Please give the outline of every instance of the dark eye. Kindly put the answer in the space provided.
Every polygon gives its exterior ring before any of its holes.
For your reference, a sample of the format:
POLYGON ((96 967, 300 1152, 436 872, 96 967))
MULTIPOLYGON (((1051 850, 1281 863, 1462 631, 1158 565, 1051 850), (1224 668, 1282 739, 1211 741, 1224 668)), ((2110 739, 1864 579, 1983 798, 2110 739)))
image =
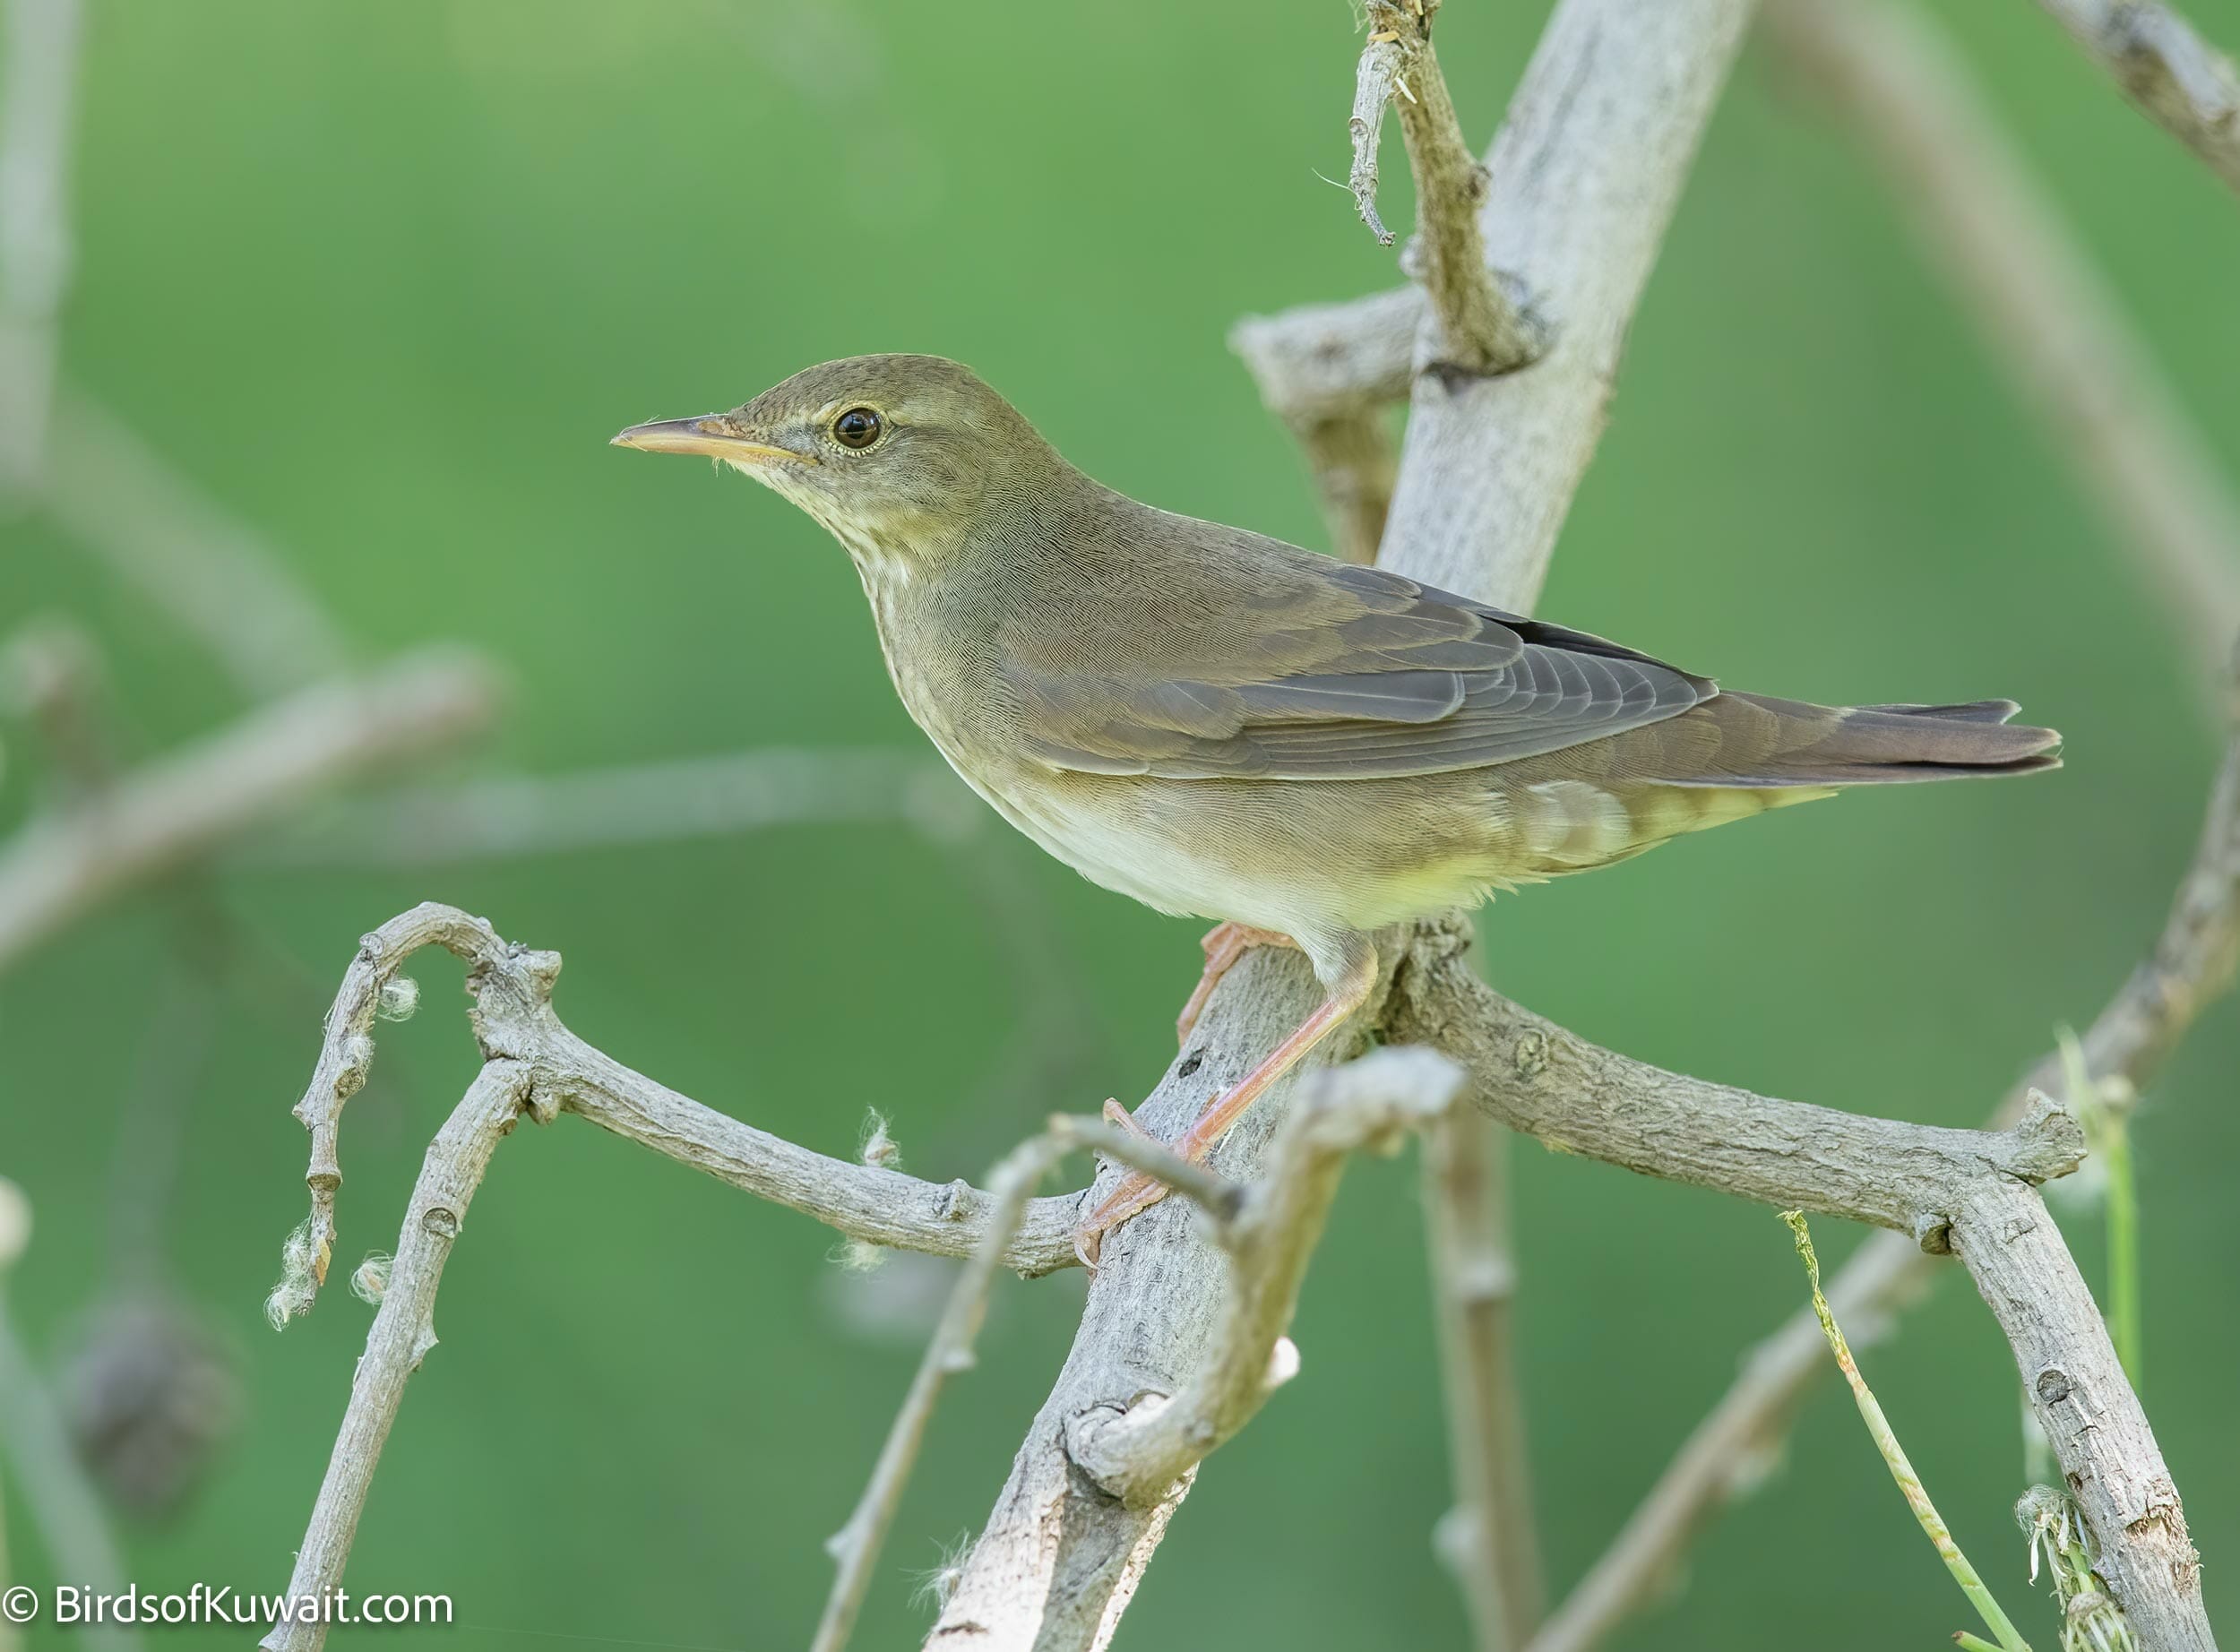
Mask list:
POLYGON ((849 449, 865 449, 877 440, 883 426, 881 416, 873 409, 858 407, 844 412, 833 422, 832 432, 836 440, 849 449))

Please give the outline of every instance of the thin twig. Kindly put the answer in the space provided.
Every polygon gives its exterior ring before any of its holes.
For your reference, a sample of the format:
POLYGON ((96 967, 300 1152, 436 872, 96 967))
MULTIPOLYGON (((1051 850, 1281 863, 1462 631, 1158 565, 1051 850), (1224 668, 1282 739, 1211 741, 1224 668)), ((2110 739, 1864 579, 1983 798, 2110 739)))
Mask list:
POLYGON ((812 1645, 812 1652, 840 1652, 853 1630, 878 1555, 919 1451, 924 1433, 947 1377, 973 1367, 974 1347, 992 1283, 1024 1219, 1033 1189, 1064 1155, 1087 1147, 1166 1181, 1225 1226, 1235 1219, 1244 1190, 1140 1138, 1090 1120, 1053 1117, 1046 1131, 1016 1148, 993 1170, 988 1182, 993 1206, 981 1237, 961 1273, 881 1451, 867 1486, 846 1523, 826 1544, 839 1569, 812 1645))
MULTIPOLYGON (((540 1077, 535 1102, 539 1119, 565 1111, 761 1198, 795 1209, 868 1243, 957 1257, 971 1255, 986 1231, 993 1198, 963 1182, 933 1183, 879 1166, 822 1155, 754 1128, 639 1074, 578 1037, 560 1021, 548 999, 559 956, 511 946, 483 920, 438 903, 424 903, 365 936, 330 1009, 313 1076, 293 1113, 312 1137, 306 1182, 313 1207, 300 1235, 304 1272, 280 1307, 283 1320, 310 1308, 335 1241, 340 1112, 372 1071, 375 1020, 409 959, 426 947, 438 946, 464 959, 478 993, 474 1019, 487 1058, 533 1059, 540 1077), (493 980, 513 983, 502 1000, 489 990, 493 980)), ((1083 1207, 1081 1193, 1031 1200, 1021 1229, 1004 1252, 1004 1266, 1030 1276, 1076 1264, 1071 1235, 1083 1207)))
POLYGON ((1488 174, 1466 140, 1432 41, 1441 0, 1368 0, 1369 36, 1360 60, 1350 128, 1354 155, 1351 187, 1364 219, 1386 244, 1391 239, 1375 213, 1376 152, 1383 110, 1389 102, 1397 111, 1415 182, 1417 227, 1414 248, 1433 321, 1417 365, 1448 372, 1490 375, 1510 372, 1535 359, 1545 342, 1489 270, 1479 216, 1487 195, 1488 174))
POLYGON ((2229 187, 2240 192, 2240 78, 2228 56, 2206 43, 2182 14, 2159 0, 2039 0, 2041 4, 2108 73, 2139 108, 2196 153, 2229 187))
POLYGON ((1241 1212, 1245 1189, 1201 1164, 1181 1157, 1137 1129, 1120 1129, 1109 1123, 1069 1116, 1056 1116, 1050 1121, 1050 1133, 1068 1150, 1085 1150, 1159 1181, 1188 1200, 1214 1222, 1218 1237, 1233 1225, 1241 1212))
MULTIPOLYGON (((1065 1265, 1082 1196, 1029 1201, 1017 1235, 1008 1205, 957 1183, 944 1189, 871 1166, 825 1158, 723 1117, 616 1063, 565 1028, 550 1005, 559 957, 506 944, 480 919, 431 903, 402 915, 364 940, 330 1011, 318 1062, 295 1114, 310 1133, 311 1217, 289 1239, 284 1277, 270 1304, 276 1324, 310 1307, 335 1246, 340 1111, 371 1071, 375 1020, 384 1003, 405 1002, 397 972, 419 948, 437 944, 468 961, 476 1031, 488 1072, 430 1157, 422 1191, 455 1217, 496 1138, 481 1134, 523 1111, 543 1123, 566 1110, 873 1242, 955 1253, 975 1251, 1026 1271, 1065 1265)), ((1130 1132, 1082 1123, 1052 1128, 1060 1148, 1084 1145, 1168 1179, 1214 1213, 1213 1235, 1235 1258, 1234 1286, 1192 1375, 1171 1387, 1138 1381, 1122 1399, 1069 1410, 1060 1430, 1066 1460, 1127 1510, 1167 1510, 1193 1464, 1248 1419, 1271 1384, 1271 1365, 1344 1155, 1402 1122, 1439 1110, 1457 1081, 1452 1066, 1428 1054, 1388 1052, 1327 1080, 1322 1101, 1296 1115, 1265 1192, 1239 1200, 1232 1185, 1130 1132), (1134 1403, 1146 1392, 1176 1396, 1162 1406, 1134 1403)), ((1805 1108, 1823 1140, 1786 1179, 1762 1169, 1737 1178, 1758 1189, 1801 1190, 1807 1202, 1924 1230, 1923 1211, 1951 1208, 1977 1180, 2012 1183, 2061 1169, 2074 1154, 2043 1118, 2003 1139, 1861 1120, 1844 1136, 1805 1108), (1911 1166, 1891 1188, 1863 1196, 1857 1157, 1911 1166)), ((409 1360, 400 1326, 423 1325, 441 1252, 419 1245, 410 1220, 397 1255, 414 1307, 379 1330, 384 1352, 361 1367, 375 1386, 352 1403, 294 1591, 333 1586, 409 1360)), ((1717 1097, 1731 1106, 1727 1130, 1704 1131, 1716 1143, 1741 1134, 1770 1144, 1748 1150, 1779 1153, 1781 1104, 1660 1076, 1650 1088, 1676 1094, 1665 1134, 1699 1124, 1717 1097)), ((1617 1135, 1598 1137, 1590 1117, 1611 1106, 1612 1089, 1578 1088, 1562 1128, 1591 1151, 1658 1133, 1649 1098, 1622 1097, 1617 1135)), ((1624 1163, 1686 1176, 1728 1149, 1693 1144, 1659 1166, 1639 1147, 1625 1147, 1624 1163)), ((1107 1263, 1124 1267, 1157 1212, 1124 1230, 1107 1263)), ((1248 959, 1245 970, 1290 959, 1248 959)))
POLYGON ((1783 0, 1767 10, 1773 38, 1856 129, 1889 181, 1893 199, 1918 230, 1924 252, 1951 280, 2025 408, 2042 418, 2108 530, 2160 597, 2205 685, 2221 686, 2232 639, 2240 627, 2240 497, 2116 295, 1997 121, 1950 40, 1919 8, 1873 0, 1783 0))
POLYGON ((196 859, 331 786, 478 732, 492 718, 497 700, 490 673, 470 657, 446 651, 409 656, 365 678, 330 683, 246 715, 231 726, 125 774, 82 807, 37 815, 0 848, 0 971, 99 901, 196 859))
POLYGON ((994 1207, 983 1235, 958 1278, 874 1467, 870 1481, 847 1522, 826 1544, 839 1568, 812 1643, 812 1652, 840 1652, 851 1632, 871 1579, 872 1570, 916 1460, 927 1424, 948 1377, 970 1369, 975 1362, 974 1343, 985 1314, 988 1292, 1005 1250, 1016 1234, 1034 1188, 1067 1149, 1053 1131, 1016 1148, 995 1170, 989 1181, 994 1207))
POLYGON ((1383 221, 1377 207, 1381 142, 1385 111, 1392 99, 1403 51, 1398 33, 1374 27, 1357 61, 1355 95, 1348 127, 1353 152, 1348 184, 1361 219, 1382 245, 1391 245, 1395 237, 1383 221))
MULTIPOLYGON (((291 1599, 323 1599, 339 1587, 375 1470, 410 1376, 436 1341, 432 1315, 442 1272, 497 1144, 511 1131, 530 1095, 530 1070, 521 1063, 498 1058, 484 1064, 428 1150, 403 1222, 380 1304, 353 1379, 349 1400, 287 1591, 291 1599)), ((279 1624, 258 1643, 268 1652, 319 1652, 327 1627, 322 1617, 279 1624)))
POLYGON ((1443 1550, 1463 1588, 1479 1652, 1522 1648, 1546 1609, 1514 1341, 1512 1308, 1516 1282, 1507 1215, 1506 1133, 1479 1117, 1451 1115, 1424 1133, 1423 1164, 1428 1250, 1433 1262, 1456 1506, 1443 1525, 1443 1550))

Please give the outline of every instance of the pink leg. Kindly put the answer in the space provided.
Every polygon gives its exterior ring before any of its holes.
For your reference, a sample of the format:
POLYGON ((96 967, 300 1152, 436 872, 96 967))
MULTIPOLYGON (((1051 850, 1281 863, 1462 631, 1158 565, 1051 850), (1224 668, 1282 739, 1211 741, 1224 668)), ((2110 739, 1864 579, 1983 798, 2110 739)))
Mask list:
MULTIPOLYGON (((1374 951, 1365 947, 1331 988, 1327 999, 1264 1060, 1230 1090, 1211 1101, 1174 1149, 1193 1161, 1202 1161, 1242 1114, 1270 1086, 1288 1072, 1366 1001, 1374 981, 1376 963, 1374 951)), ((1165 1184, 1140 1173, 1129 1175, 1084 1221, 1076 1233, 1076 1250, 1085 1262, 1094 1267, 1101 1235, 1164 1199, 1170 1190, 1165 1184)), ((1107 1103, 1107 1116, 1126 1110, 1107 1103)))
POLYGON ((1252 946, 1297 947, 1297 943, 1286 934, 1227 921, 1207 934, 1202 942, 1206 960, 1202 977, 1177 1020, 1178 1044, 1186 1044, 1210 997, 1226 974, 1252 946))

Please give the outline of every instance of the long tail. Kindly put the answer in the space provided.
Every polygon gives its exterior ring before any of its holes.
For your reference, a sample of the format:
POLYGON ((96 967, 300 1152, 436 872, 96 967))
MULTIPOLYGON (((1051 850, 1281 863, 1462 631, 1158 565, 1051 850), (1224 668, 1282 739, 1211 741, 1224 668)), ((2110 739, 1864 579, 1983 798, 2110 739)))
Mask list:
POLYGON ((1600 740, 1496 768, 1501 822, 1521 839, 1521 849, 1504 840, 1500 878, 1557 876, 1626 858, 1676 837, 1833 794, 1849 786, 2020 774, 2059 766, 2059 736, 2052 730, 2008 723, 2019 708, 2007 700, 1940 706, 1898 705, 1835 708, 1743 693, 1719 693, 1680 715, 1600 740))
POLYGON ((1684 726, 1702 719, 1691 738, 1673 744, 1690 749, 1690 771, 1658 775, 1666 785, 1722 787, 1829 787, 2022 774, 2060 766, 2060 736, 2055 730, 2009 722, 2020 708, 2010 701, 1995 700, 1950 705, 1877 705, 1841 709, 1739 693, 1721 693, 1665 727, 1678 735, 1684 726))

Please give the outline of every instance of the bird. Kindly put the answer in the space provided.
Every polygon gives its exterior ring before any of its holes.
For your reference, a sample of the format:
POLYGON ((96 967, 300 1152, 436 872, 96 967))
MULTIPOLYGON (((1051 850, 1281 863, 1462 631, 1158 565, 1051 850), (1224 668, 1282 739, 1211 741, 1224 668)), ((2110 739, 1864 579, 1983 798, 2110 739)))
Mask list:
MULTIPOLYGON (((728 412, 633 425, 611 439, 625 448, 709 457, 769 486, 831 532, 857 571, 892 681, 909 713, 964 781, 1015 829, 1094 882, 1167 914, 1213 920, 1201 979, 1177 1021, 1184 1044, 1218 981, 1253 946, 1297 947, 1313 966, 1323 1001, 1237 1084, 1211 1098, 1173 1150, 1201 1159, 1254 1101, 1365 1003, 1377 977, 1376 931, 1535 882, 1612 865, 1677 837, 1860 785, 2017 775, 2059 766, 2057 732, 2015 723, 2013 701, 1834 707, 1743 693, 1613 641, 1240 529, 1169 513, 1099 484, 1068 462, 1008 400, 966 366, 936 356, 883 353, 811 366, 728 412)), ((1100 1235, 1164 1196, 1164 1183, 1133 1174, 1080 1224, 1076 1246, 1093 1262, 1100 1235)), ((1106 1116, 1140 1130, 1116 1100, 1106 1116)))

